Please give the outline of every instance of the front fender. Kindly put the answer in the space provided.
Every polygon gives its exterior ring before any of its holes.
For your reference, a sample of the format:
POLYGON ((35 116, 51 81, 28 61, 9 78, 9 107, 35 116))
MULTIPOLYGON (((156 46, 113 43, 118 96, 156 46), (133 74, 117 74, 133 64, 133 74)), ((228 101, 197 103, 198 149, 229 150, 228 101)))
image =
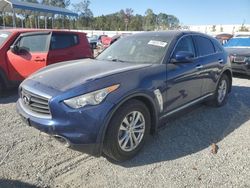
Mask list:
POLYGON ((131 99, 144 99, 148 101, 152 108, 149 109, 152 115, 151 119, 151 128, 154 127, 154 129, 157 129, 158 124, 158 120, 159 108, 157 105, 156 100, 154 97, 154 94, 148 94, 139 92, 137 93, 133 93, 123 98, 115 104, 109 115, 104 123, 104 125, 99 132, 97 140, 97 144, 98 142, 100 146, 99 151, 99 155, 101 155, 102 154, 103 144, 105 137, 107 129, 108 129, 109 123, 111 119, 117 110, 119 108, 127 101, 131 99))

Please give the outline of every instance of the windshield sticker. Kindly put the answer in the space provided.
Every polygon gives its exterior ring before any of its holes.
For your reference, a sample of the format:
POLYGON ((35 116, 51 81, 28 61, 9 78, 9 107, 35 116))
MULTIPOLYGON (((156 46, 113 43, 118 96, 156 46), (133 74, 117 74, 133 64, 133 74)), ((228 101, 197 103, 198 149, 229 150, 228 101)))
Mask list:
POLYGON ((9 37, 8 36, 7 34, 0 34, 0 37, 5 38, 9 37))
POLYGON ((158 46, 161 47, 165 47, 167 44, 167 42, 160 41, 152 40, 151 40, 147 43, 150 45, 158 46))

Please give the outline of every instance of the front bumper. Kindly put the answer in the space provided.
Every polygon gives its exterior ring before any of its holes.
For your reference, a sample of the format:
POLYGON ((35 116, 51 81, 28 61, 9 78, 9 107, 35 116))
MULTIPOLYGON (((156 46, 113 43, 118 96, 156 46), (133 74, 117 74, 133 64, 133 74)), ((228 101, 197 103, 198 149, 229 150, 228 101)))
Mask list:
POLYGON ((62 138, 63 143, 73 149, 96 156, 100 156, 102 151, 102 144, 100 141, 99 135, 103 135, 100 133, 103 131, 106 124, 108 115, 111 109, 112 111, 113 105, 109 103, 104 103, 100 105, 90 107, 82 109, 74 110, 61 103, 55 105, 58 105, 58 107, 53 106, 52 111, 52 118, 50 119, 40 118, 32 116, 28 113, 23 106, 22 100, 18 99, 16 107, 17 107, 17 111, 21 116, 24 121, 30 126, 35 128, 53 137, 58 138, 62 138))

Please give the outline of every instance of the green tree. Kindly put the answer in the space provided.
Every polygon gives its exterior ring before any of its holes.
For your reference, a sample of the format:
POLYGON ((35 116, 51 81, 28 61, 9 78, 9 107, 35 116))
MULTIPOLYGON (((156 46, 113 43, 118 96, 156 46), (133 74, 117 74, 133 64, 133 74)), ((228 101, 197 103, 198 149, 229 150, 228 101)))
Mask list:
POLYGON ((245 25, 244 23, 243 23, 240 28, 239 31, 244 32, 248 32, 249 30, 245 25))
POLYGON ((157 21, 158 29, 163 30, 164 30, 168 29, 169 25, 168 24, 168 15, 164 13, 161 13, 157 15, 157 21))
POLYGON ((212 32, 215 32, 216 30, 216 25, 213 25, 211 29, 212 32))
POLYGON ((129 26, 129 30, 134 31, 142 31, 143 29, 143 16, 136 14, 135 16, 131 17, 130 23, 129 26))
POLYGON ((144 22, 144 30, 154 30, 155 28, 156 20, 156 16, 153 11, 152 9, 147 9, 145 13, 144 22))
POLYGON ((74 11, 78 13, 79 17, 80 24, 84 27, 88 27, 92 25, 93 18, 93 14, 89 7, 90 6, 90 2, 89 0, 86 0, 82 1, 78 3, 72 5, 74 10, 74 11))
POLYGON ((224 30, 222 26, 220 26, 220 32, 223 32, 224 30))
POLYGON ((133 9, 129 8, 126 8, 125 11, 124 19, 125 25, 125 30, 128 30, 128 26, 130 22, 131 18, 133 15, 133 9))
POLYGON ((176 16, 172 15, 168 15, 168 28, 171 29, 179 29, 180 27, 180 22, 178 18, 176 16))

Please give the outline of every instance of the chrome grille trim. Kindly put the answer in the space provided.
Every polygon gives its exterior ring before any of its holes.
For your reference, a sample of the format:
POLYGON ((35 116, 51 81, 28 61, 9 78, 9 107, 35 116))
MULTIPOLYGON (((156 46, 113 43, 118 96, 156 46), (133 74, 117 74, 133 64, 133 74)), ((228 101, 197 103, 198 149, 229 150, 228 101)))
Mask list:
POLYGON ((42 118, 51 119, 51 114, 49 106, 49 101, 51 97, 45 94, 45 96, 43 93, 36 91, 36 93, 32 92, 26 88, 22 87, 20 92, 21 96, 20 102, 22 107, 26 112, 27 113, 35 117, 42 118))
POLYGON ((235 56, 234 58, 234 62, 239 63, 244 63, 246 60, 247 59, 243 56, 235 56))

